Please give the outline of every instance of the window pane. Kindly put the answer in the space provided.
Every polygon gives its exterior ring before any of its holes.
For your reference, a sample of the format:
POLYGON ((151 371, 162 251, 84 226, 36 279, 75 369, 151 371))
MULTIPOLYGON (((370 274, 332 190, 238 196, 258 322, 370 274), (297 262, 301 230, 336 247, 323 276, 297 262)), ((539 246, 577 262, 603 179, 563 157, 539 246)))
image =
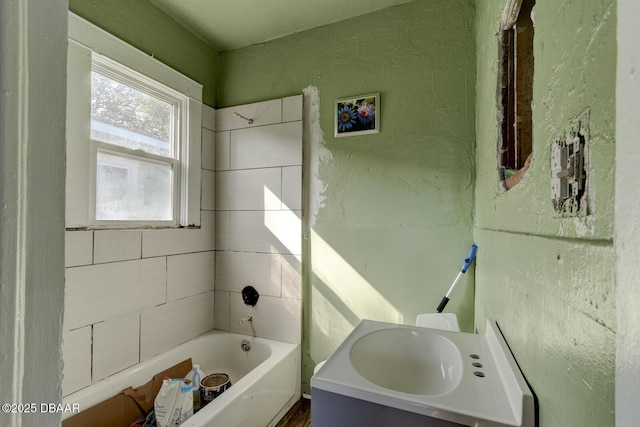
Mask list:
POLYGON ((148 94, 105 76, 92 70, 91 105, 91 138, 95 140, 168 157, 172 156, 172 121, 173 105, 148 94))
POLYGON ((173 220, 172 204, 172 164, 163 164, 98 152, 97 156, 96 185, 96 220, 122 220, 133 221, 138 220, 161 221, 168 221, 173 220))

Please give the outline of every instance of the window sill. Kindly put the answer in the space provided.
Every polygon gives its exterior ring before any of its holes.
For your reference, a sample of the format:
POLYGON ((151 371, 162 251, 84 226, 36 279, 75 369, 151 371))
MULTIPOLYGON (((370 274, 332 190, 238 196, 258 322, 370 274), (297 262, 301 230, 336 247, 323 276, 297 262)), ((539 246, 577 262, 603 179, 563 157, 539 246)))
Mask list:
POLYGON ((196 230, 201 229, 201 226, 142 226, 138 225, 134 226, 116 226, 111 225, 107 226, 69 227, 65 228, 66 231, 105 231, 109 230, 114 231, 139 231, 162 230, 196 230))

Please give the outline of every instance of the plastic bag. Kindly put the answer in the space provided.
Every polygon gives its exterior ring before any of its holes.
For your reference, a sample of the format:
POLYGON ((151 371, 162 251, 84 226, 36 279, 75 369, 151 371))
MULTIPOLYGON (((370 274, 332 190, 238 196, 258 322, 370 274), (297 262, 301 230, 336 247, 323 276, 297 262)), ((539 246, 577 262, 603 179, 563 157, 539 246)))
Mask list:
POLYGON ((142 417, 131 424, 129 427, 157 427, 156 421, 155 418, 155 412, 153 408, 152 408, 147 415, 142 417))
POLYGON ((190 380, 183 378, 165 378, 154 403, 156 421, 158 427, 176 427, 193 415, 193 406, 192 385, 190 380))

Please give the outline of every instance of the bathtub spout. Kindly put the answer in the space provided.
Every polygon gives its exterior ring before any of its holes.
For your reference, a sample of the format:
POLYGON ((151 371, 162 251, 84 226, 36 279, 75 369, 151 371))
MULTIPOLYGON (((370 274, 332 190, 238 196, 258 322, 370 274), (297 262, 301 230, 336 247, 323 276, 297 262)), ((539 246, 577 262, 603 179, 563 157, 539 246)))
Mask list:
POLYGON ((241 324, 242 324, 248 321, 248 322, 252 322, 252 316, 247 316, 243 318, 238 322, 241 324))

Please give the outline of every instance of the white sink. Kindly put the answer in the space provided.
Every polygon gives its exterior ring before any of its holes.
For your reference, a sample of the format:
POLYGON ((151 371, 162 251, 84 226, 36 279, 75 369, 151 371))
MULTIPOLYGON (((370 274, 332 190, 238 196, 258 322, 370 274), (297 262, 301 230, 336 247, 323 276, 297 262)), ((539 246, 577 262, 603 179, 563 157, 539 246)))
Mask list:
MULTIPOLYGON (((311 379, 312 395, 319 412, 328 414, 337 413, 342 398, 351 405, 359 405, 356 414, 371 413, 371 425, 385 425, 375 408, 392 408, 389 410, 413 414, 408 417, 427 417, 461 425, 499 427, 516 426, 535 427, 535 405, 533 395, 495 322, 487 321, 485 335, 475 334, 366 320, 362 320, 311 379)), ((416 420, 418 424, 425 422, 416 420)))
POLYGON ((449 339, 425 329, 390 328, 376 331, 359 338, 353 345, 350 352, 351 363, 357 372, 371 382, 381 387, 405 393, 421 395, 436 395, 446 393, 454 389, 460 381, 462 374, 462 358, 457 348, 449 339))

